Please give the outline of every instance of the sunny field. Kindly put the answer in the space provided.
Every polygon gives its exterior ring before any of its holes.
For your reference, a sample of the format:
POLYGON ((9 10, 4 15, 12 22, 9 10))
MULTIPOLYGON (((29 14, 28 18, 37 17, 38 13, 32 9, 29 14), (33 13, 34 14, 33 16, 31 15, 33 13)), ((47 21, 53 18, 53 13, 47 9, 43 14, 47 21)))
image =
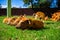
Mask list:
MULTIPOLYGON (((47 21, 44 22, 45 25, 44 26, 45 28, 38 30, 29 30, 25 29, 27 30, 16 29, 15 26, 12 26, 2 23, 3 19, 7 16, 0 16, 0 40, 60 40, 60 21, 57 22, 47 21)), ((31 17, 29 16, 28 16, 29 18, 31 17)))

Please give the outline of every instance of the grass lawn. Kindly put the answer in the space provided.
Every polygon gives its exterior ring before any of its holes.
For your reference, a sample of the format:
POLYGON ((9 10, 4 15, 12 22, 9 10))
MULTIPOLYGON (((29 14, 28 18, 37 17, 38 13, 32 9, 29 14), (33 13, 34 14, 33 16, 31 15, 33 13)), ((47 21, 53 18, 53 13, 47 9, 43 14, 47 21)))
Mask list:
POLYGON ((2 23, 3 19, 7 16, 0 16, 0 40, 60 40, 60 21, 58 22, 49 22, 45 21, 44 23, 45 23, 44 27, 46 27, 44 29, 36 30, 29 30, 25 29, 27 30, 16 29, 15 26, 12 26, 2 23))

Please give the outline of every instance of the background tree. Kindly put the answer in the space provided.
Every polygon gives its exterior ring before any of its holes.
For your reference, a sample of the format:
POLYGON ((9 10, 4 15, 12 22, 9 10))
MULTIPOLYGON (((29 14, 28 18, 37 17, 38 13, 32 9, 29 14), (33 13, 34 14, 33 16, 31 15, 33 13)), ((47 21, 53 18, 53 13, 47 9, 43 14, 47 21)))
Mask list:
POLYGON ((24 4, 28 6, 30 5, 30 7, 35 8, 42 8, 49 7, 51 2, 51 0, 50 1, 48 0, 23 0, 24 4))
POLYGON ((24 5, 29 6, 30 4, 33 9, 33 0, 23 0, 24 4, 24 5))

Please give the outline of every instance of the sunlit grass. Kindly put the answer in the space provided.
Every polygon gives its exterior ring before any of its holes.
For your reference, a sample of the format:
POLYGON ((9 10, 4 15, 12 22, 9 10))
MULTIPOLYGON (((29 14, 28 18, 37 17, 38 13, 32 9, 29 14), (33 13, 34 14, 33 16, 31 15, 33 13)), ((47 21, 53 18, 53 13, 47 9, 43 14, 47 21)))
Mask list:
MULTIPOLYGON (((9 39, 14 40, 60 40, 60 21, 56 22, 50 21, 49 22, 47 21, 43 22, 45 23, 44 27, 46 27, 44 29, 36 30, 29 30, 25 29, 27 30, 16 29, 15 26, 12 26, 2 23, 3 19, 7 16, 0 16, 0 40, 11 40, 9 39)), ((31 18, 33 17, 29 16, 27 17, 31 18)))

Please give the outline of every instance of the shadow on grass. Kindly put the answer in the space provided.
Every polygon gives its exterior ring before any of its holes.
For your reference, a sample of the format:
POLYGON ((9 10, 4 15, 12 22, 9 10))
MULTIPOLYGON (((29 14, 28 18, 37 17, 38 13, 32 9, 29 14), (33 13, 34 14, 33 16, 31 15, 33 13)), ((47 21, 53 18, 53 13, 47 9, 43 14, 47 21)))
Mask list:
POLYGON ((54 24, 54 22, 49 22, 51 23, 48 22, 44 24, 54 24))
POLYGON ((50 27, 45 27, 38 29, 29 28, 25 29, 19 28, 16 29, 27 30, 34 30, 38 31, 39 30, 43 30, 50 29, 50 27))

